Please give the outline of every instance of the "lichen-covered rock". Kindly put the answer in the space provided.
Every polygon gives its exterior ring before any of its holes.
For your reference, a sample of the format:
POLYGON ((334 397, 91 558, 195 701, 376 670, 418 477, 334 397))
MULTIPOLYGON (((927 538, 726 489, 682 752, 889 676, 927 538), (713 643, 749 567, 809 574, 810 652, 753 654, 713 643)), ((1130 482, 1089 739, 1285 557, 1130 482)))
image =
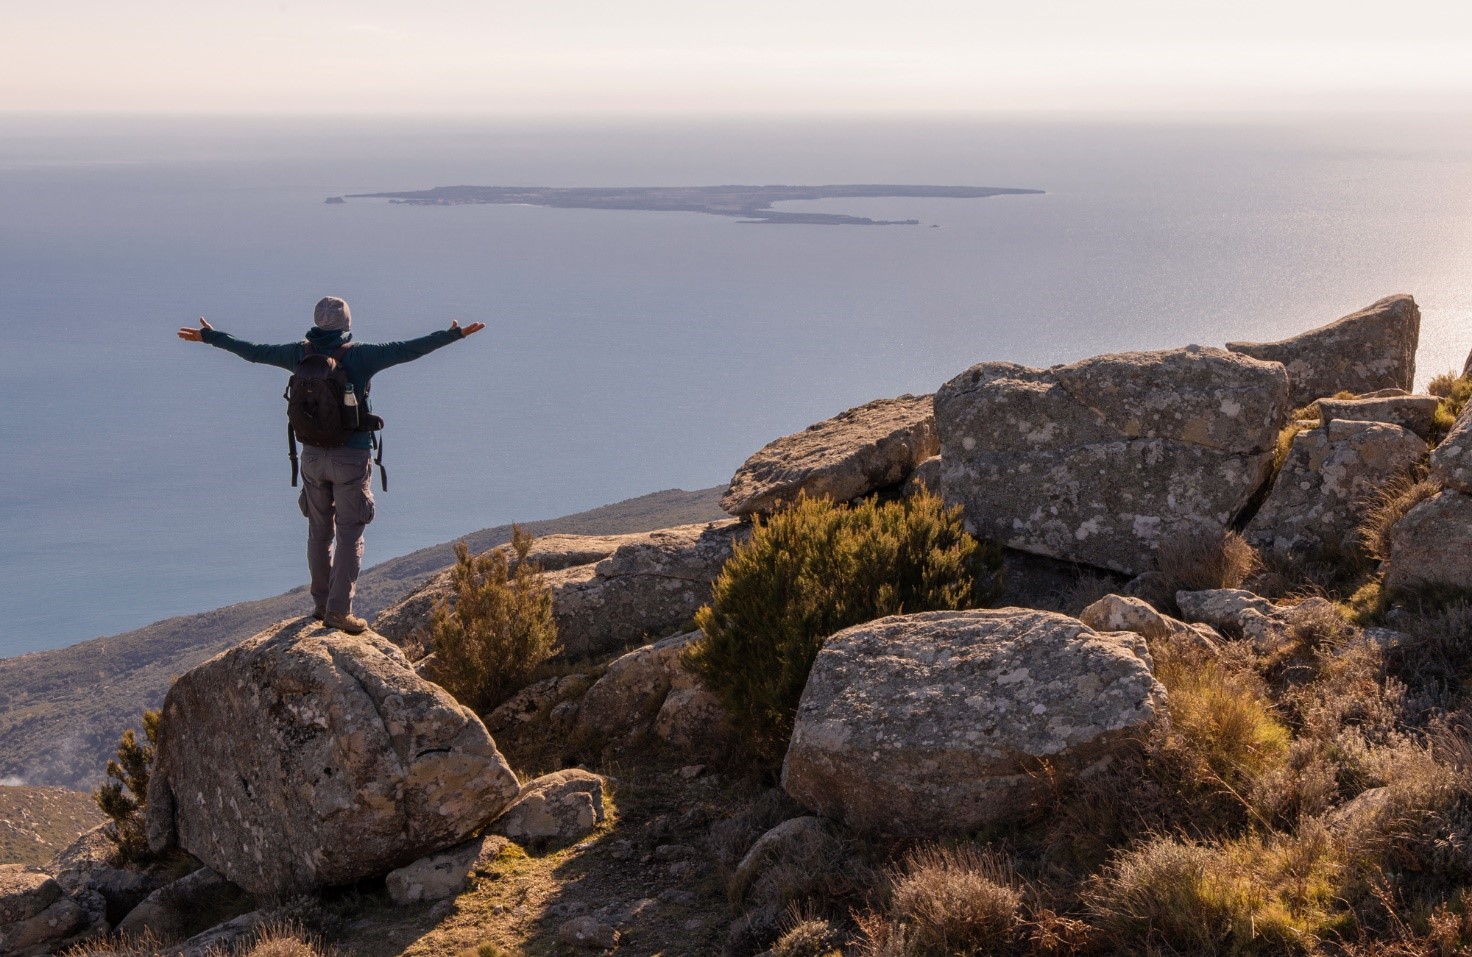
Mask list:
POLYGON ((1107 595, 1088 606, 1079 614, 1079 621, 1098 632, 1131 632, 1151 641, 1173 638, 1183 638, 1208 650, 1216 650, 1216 635, 1206 626, 1188 624, 1163 614, 1139 597, 1112 594, 1107 595))
POLYGON ((1283 363, 1292 383, 1291 399, 1295 408, 1343 391, 1360 394, 1388 388, 1410 390, 1413 386, 1420 321, 1419 309, 1410 294, 1390 296, 1337 321, 1284 340, 1269 343, 1229 342, 1227 350, 1265 360, 1283 363))
POLYGON ((943 465, 940 455, 934 455, 919 463, 906 481, 903 487, 903 493, 908 496, 916 494, 922 490, 936 494, 940 493, 941 474, 943 465))
POLYGON ((1300 623, 1318 620, 1325 614, 1333 614, 1333 604, 1322 598, 1310 598, 1293 605, 1278 605, 1249 591, 1237 588, 1176 592, 1176 602, 1186 620, 1207 625, 1232 638, 1246 638, 1261 650, 1269 650, 1280 646, 1300 623))
POLYGON ((1352 399, 1323 398, 1316 402, 1323 423, 1335 420, 1380 422, 1400 426, 1429 441, 1434 424, 1435 414, 1440 401, 1435 395, 1401 395, 1385 397, 1360 397, 1352 399))
POLYGON ((466 888, 472 874, 486 871, 509 843, 503 836, 485 835, 427 856, 404 867, 390 872, 384 880, 391 900, 400 905, 453 898, 466 888))
MULTIPOLYGON (((543 573, 552 593, 554 614, 564 659, 576 659, 601 654, 666 635, 689 623, 696 611, 710 600, 712 584, 736 543, 750 536, 750 526, 734 519, 713 523, 682 526, 622 537, 622 544, 600 562, 543 573)), ((390 618, 396 635, 412 635, 427 643, 429 615, 437 597, 449 596, 449 573, 444 571, 384 614, 390 618)))
POLYGON ((182 940, 200 933, 222 922, 255 910, 256 902, 240 888, 212 869, 205 866, 154 891, 122 920, 118 926, 119 933, 137 936, 148 933, 161 940, 182 940))
POLYGON ((115 826, 108 822, 81 835, 50 862, 47 869, 66 892, 75 896, 85 891, 99 893, 106 903, 106 919, 110 925, 116 925, 151 893, 168 882, 167 878, 137 869, 114 866, 118 846, 110 836, 115 826))
POLYGON ((567 921, 560 925, 558 931, 558 939, 567 946, 593 950, 611 950, 617 946, 621 935, 617 929, 588 915, 583 915, 567 921))
POLYGON ((1432 477, 1451 489, 1464 493, 1472 493, 1472 402, 1468 402, 1461 410, 1451 430, 1430 455, 1430 472, 1432 477))
POLYGON ((1391 528, 1389 556, 1384 566, 1384 584, 1389 591, 1426 586, 1441 586, 1472 590, 1472 496, 1452 489, 1447 489, 1415 505, 1391 528))
POLYGON ((179 677, 165 700, 147 806, 148 841, 157 852, 180 846, 236 884, 265 899, 373 877, 467 838, 493 819, 519 792, 518 782, 480 721, 442 689, 418 677, 397 648, 371 631, 354 637, 295 620, 278 624, 179 677))
POLYGON ((57 952, 71 945, 106 933, 105 903, 99 894, 84 890, 76 895, 68 895, 52 877, 17 864, 0 865, 0 953, 10 957, 29 957, 57 952))
POLYGON ((542 776, 529 782, 508 809, 492 825, 493 831, 521 844, 570 843, 590 833, 605 817, 604 795, 605 783, 601 775, 578 769, 568 769, 542 776))
POLYGON ((947 501, 963 504, 968 527, 978 535, 1027 552, 1137 575, 1148 569, 1161 539, 1195 530, 1225 529, 1268 478, 1276 438, 1288 415, 1288 380, 1282 366, 1214 349, 1194 347, 1170 351, 1107 355, 1044 370, 1003 363, 981 363, 947 383, 935 396, 937 426, 942 445, 941 490, 947 501))
POLYGON ((700 637, 700 632, 686 632, 634 650, 616 658, 581 699, 574 727, 579 734, 607 738, 617 737, 648 726, 657 715, 670 691, 677 683, 686 687, 694 686, 694 679, 681 666, 680 657, 685 648, 700 637))
POLYGON ((904 395, 897 398, 873 401, 774 441, 751 456, 736 472, 720 505, 729 513, 740 516, 771 512, 782 502, 793 502, 799 494, 845 501, 904 482, 918 463, 938 452, 931 396, 904 395))
POLYGON ((489 730, 496 732, 530 723, 544 716, 560 703, 578 698, 588 690, 592 683, 588 675, 577 673, 548 678, 523 688, 492 711, 486 718, 486 724, 489 730))
POLYGON ((1381 422, 1332 419, 1322 427, 1297 433, 1270 494, 1244 531, 1244 537, 1257 548, 1288 558, 1299 558, 1327 551, 1333 554, 1350 554, 1359 548, 1358 533, 1368 503, 1384 485, 1414 468, 1427 454, 1427 442, 1409 429, 1381 422))
POLYGON ((917 835, 967 831, 1020 814, 1048 788, 1032 771, 1042 758, 1062 769, 1084 772, 1128 747, 1165 715, 1165 691, 1153 676, 1144 640, 1132 633, 1098 633, 1068 616, 1017 608, 894 616, 848 629, 830 638, 816 659, 801 700, 782 776, 784 789, 808 809, 861 828, 917 835))
POLYGON ((721 744, 730 741, 733 730, 731 715, 716 696, 702 685, 672 688, 665 698, 655 719, 653 727, 655 734, 666 743, 687 753, 721 744))

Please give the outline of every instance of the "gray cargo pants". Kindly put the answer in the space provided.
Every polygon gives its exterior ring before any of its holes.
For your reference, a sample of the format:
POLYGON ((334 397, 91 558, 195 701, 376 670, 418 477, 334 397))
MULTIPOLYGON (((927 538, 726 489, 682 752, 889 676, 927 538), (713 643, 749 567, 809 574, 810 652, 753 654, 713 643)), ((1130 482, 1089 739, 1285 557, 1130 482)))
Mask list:
POLYGON ((307 553, 313 601, 335 615, 350 614, 362 557, 364 529, 374 518, 375 505, 371 490, 372 463, 370 450, 346 448, 326 449, 303 445, 301 457, 302 490, 299 499, 300 509, 309 522, 307 553))

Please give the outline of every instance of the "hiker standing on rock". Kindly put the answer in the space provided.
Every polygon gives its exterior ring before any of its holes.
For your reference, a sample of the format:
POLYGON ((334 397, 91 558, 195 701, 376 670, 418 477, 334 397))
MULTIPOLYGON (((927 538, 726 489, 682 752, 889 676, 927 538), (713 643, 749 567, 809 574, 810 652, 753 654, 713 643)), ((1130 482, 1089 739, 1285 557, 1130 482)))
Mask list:
POLYGON ((302 441, 300 509, 308 521, 307 554, 315 616, 327 626, 355 635, 366 629, 367 621, 352 614, 352 601, 361 565, 364 529, 374 518, 375 505, 371 490, 373 448, 377 446, 382 471, 382 444, 375 437, 383 422, 368 409, 371 376, 387 368, 413 360, 485 328, 479 321, 462 328, 454 321, 449 328, 412 340, 376 344, 351 342, 349 305, 338 297, 325 297, 316 304, 313 326, 301 342, 265 346, 245 341, 215 329, 201 316, 199 328, 181 327, 178 338, 222 348, 248 361, 278 366, 293 372, 287 391, 293 486, 296 481, 296 441, 302 441))

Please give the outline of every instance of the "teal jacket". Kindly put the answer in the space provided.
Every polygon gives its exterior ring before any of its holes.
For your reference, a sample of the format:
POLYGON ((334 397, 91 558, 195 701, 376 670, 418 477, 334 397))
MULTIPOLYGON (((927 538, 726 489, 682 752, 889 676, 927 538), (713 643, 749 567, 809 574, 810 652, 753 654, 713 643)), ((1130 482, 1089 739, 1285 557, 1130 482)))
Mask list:
MULTIPOLYGON (((463 337, 463 330, 447 328, 416 339, 383 343, 355 343, 342 360, 348 378, 363 404, 364 411, 371 411, 369 395, 372 376, 385 369, 422 357, 463 337)), ((351 332, 330 331, 312 327, 303 341, 283 344, 257 344, 242 340, 215 329, 201 330, 204 342, 232 353, 250 362, 274 365, 293 372, 304 355, 307 341, 317 353, 329 353, 350 342, 351 332)), ((350 448, 371 449, 369 433, 354 433, 345 445, 350 448)))

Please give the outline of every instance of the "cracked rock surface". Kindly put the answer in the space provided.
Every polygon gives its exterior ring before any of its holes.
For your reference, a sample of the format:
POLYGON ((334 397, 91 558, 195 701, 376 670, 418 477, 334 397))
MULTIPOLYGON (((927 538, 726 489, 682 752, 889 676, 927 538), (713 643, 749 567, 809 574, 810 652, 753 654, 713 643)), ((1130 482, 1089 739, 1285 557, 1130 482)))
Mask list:
POLYGON ((1014 608, 893 616, 845 630, 830 638, 816 659, 800 704, 781 779, 789 794, 811 810, 861 828, 915 836, 962 832, 1020 815, 1048 787, 1034 772, 1043 758, 1059 768, 1085 772, 1136 741, 1165 714, 1165 690, 1153 677, 1144 639, 1133 633, 1100 633, 1065 615, 1014 608))
POLYGON ((440 687, 418 677, 397 647, 370 631, 356 637, 330 630, 309 619, 284 621, 179 677, 165 701, 147 807, 148 841, 157 851, 180 846, 233 883, 266 900, 376 876, 464 840, 495 818, 518 794, 519 783, 481 722, 440 687))
POLYGON ((982 363, 951 380, 936 394, 935 409, 941 446, 941 492, 948 502, 962 504, 970 531, 1015 549, 1135 575, 1150 569, 1159 541, 1187 531, 1225 529, 1268 479, 1276 438, 1288 415, 1288 377, 1282 366, 1220 350, 1195 346, 1176 350, 1106 355, 1044 370, 1007 363, 982 363))

